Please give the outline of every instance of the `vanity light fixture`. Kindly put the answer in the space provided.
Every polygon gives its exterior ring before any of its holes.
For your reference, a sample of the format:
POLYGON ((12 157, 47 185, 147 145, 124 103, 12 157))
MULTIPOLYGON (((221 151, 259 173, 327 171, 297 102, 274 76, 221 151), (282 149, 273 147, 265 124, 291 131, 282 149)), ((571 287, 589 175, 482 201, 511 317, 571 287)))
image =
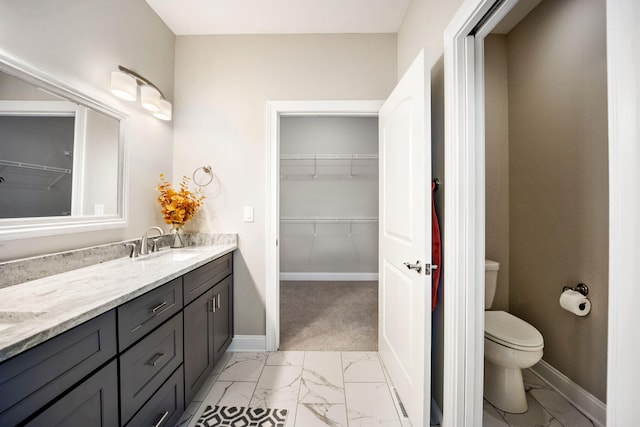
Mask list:
POLYGON ((158 118, 158 119, 166 121, 170 121, 172 118, 172 104, 166 100, 164 99, 160 99, 159 104, 159 111, 153 113, 154 117, 158 118))
POLYGON ((160 93, 152 86, 145 85, 140 87, 140 98, 142 107, 152 112, 156 112, 159 111, 160 93))
POLYGON ((172 116, 172 106, 170 102, 166 100, 161 90, 149 80, 138 73, 120 65, 119 65, 118 70, 111 73, 111 92, 116 96, 129 101, 135 101, 137 98, 137 88, 140 87, 140 99, 142 107, 150 111, 156 118, 167 121, 171 120, 172 116))
POLYGON ((115 71, 111 73, 111 92, 118 97, 125 100, 130 101, 135 101, 137 94, 137 83, 136 79, 129 75, 121 71, 115 71))

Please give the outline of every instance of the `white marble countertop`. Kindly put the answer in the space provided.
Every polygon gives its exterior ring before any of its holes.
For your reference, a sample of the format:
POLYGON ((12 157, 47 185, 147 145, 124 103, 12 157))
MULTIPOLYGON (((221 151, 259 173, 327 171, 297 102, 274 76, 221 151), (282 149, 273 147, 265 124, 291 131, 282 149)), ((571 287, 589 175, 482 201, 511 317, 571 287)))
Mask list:
POLYGON ((178 249, 168 249, 140 258, 121 258, 15 285, 0 289, 0 362, 139 296, 208 262, 237 249, 237 244, 221 244, 206 246, 197 246, 178 249))

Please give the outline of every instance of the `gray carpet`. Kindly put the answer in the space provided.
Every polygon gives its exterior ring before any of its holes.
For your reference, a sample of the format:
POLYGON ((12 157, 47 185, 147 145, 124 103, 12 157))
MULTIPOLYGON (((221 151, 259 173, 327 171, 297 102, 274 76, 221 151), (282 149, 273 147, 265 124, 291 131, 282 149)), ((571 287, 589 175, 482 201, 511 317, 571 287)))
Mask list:
POLYGON ((292 281, 282 281, 280 285, 280 350, 354 351, 378 351, 378 281, 359 282, 353 281, 337 281, 333 282, 321 281, 306 282, 292 281))

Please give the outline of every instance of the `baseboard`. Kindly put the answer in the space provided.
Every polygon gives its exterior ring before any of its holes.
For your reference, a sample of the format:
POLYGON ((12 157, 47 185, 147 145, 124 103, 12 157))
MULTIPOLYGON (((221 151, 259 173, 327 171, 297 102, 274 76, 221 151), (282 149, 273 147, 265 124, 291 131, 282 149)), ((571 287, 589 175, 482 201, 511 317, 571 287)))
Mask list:
POLYGON ((319 273, 280 273, 280 280, 285 281, 378 281, 378 273, 319 273))
POLYGON ((604 427, 606 423, 606 405, 597 398, 574 382, 555 368, 543 360, 530 368, 533 372, 546 382, 569 401, 585 415, 591 419, 598 427, 604 427))
POLYGON ((266 335, 235 335, 227 351, 232 352, 262 352, 266 351, 266 335))

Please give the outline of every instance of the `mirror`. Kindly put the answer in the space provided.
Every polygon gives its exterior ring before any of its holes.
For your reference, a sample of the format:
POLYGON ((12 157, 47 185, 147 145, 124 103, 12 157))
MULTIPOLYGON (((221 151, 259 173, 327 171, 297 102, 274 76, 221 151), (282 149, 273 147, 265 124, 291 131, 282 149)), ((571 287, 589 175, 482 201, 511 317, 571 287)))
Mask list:
POLYGON ((119 227, 125 226, 123 199, 124 187, 124 115, 97 101, 11 58, 0 55, 0 238, 15 238, 119 227))

